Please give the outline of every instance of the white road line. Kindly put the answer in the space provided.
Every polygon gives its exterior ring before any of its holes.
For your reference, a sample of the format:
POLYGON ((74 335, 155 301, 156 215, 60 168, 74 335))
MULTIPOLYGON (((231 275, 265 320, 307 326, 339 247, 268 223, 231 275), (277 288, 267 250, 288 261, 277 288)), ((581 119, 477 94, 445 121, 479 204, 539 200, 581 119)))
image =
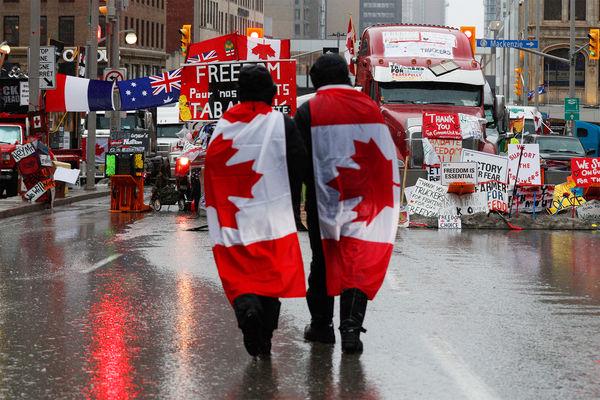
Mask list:
POLYGON ((88 273, 92 272, 97 269, 102 267, 107 264, 121 257, 123 255, 121 254, 115 254, 99 261, 90 267, 86 269, 81 271, 81 273, 88 273))
POLYGON ((435 357, 448 376, 451 377, 463 393, 467 399, 480 400, 496 400, 500 399, 489 386, 486 385, 481 378, 474 373, 462 359, 452 348, 449 343, 440 337, 435 336, 424 340, 426 346, 435 357))

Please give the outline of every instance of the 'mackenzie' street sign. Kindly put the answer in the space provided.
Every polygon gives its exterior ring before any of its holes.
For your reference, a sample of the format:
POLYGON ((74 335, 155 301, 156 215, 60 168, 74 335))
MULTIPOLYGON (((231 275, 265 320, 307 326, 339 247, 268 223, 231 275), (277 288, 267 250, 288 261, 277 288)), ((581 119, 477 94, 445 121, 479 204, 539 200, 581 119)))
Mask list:
POLYGON ((538 40, 514 40, 492 39, 487 39, 477 39, 477 47, 481 47, 483 48, 487 47, 508 48, 519 48, 536 49, 540 46, 538 40))

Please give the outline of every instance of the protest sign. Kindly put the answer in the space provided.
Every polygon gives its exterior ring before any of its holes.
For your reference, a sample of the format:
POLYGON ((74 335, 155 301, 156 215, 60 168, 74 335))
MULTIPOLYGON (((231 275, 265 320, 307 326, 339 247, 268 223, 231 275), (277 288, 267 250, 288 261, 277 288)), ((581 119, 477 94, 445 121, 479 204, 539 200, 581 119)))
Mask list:
POLYGON ((108 154, 127 153, 145 153, 150 144, 149 132, 143 130, 135 131, 125 130, 127 131, 113 132, 111 133, 108 148, 108 154))
POLYGON ((476 187, 476 193, 483 193, 487 206, 489 212, 495 211, 504 213, 508 213, 508 186, 506 183, 493 181, 479 183, 476 187))
POLYGON ((438 184, 419 178, 410 195, 410 199, 408 203, 409 214, 419 214, 428 217, 437 217, 440 209, 445 206, 446 200, 446 188, 438 184))
POLYGON ((458 229, 460 230, 462 226, 461 220, 459 216, 451 215, 439 215, 438 220, 438 229, 458 229))
POLYGON ((423 139, 424 163, 426 165, 439 165, 443 162, 459 162, 461 157, 462 147, 462 140, 444 139, 423 139))
POLYGON ((472 115, 459 113, 459 119, 460 123, 461 135, 463 139, 470 139, 468 138, 477 139, 481 139, 483 135, 482 124, 485 124, 485 119, 480 118, 472 115))
POLYGON ((78 178, 80 173, 80 169, 70 169, 59 167, 55 170, 53 177, 55 181, 59 181, 68 183, 75 184, 78 178))
POLYGON ((573 207, 577 207, 585 203, 586 201, 583 197, 574 195, 571 189, 575 188, 575 183, 571 181, 555 186, 552 204, 548 209, 548 213, 553 215, 560 211, 570 209, 573 207))
POLYGON ((540 157, 539 152, 539 144, 508 144, 509 174, 509 184, 514 185, 515 181, 519 185, 541 185, 540 157), (521 159, 520 166, 519 168, 519 160, 521 159), (518 173, 518 182, 517 179, 517 171, 518 173))
POLYGON ((515 199, 511 203, 512 193, 509 193, 509 203, 512 204, 511 211, 515 212, 528 213, 539 212, 551 208, 554 194, 554 185, 543 185, 538 187, 524 188, 517 188, 515 199))
POLYGON ((467 215, 471 215, 479 213, 487 213, 487 194, 476 192, 471 194, 459 195, 448 193, 446 195, 446 199, 445 206, 439 211, 440 215, 454 215, 458 216, 467 215))
POLYGON ((39 182, 25 193, 24 197, 26 200, 33 201, 37 200, 40 197, 48 190, 55 186, 55 181, 51 179, 47 179, 39 182))
POLYGON ((20 160, 29 156, 30 156, 36 152, 36 150, 33 144, 32 143, 28 143, 24 145, 19 147, 11 153, 13 158, 15 162, 19 162, 20 160))
POLYGON ((596 220, 600 220, 600 200, 592 200, 582 205, 577 208, 577 214, 579 218, 585 219, 596 220))
POLYGON ((426 169, 427 169, 427 180, 431 182, 440 182, 441 176, 440 168, 441 167, 428 165, 426 169))
POLYGON ((478 165, 478 182, 498 181, 497 182, 507 183, 508 169, 508 158, 491 154, 468 149, 463 149, 461 159, 464 162, 476 162, 478 165))
POLYGON ((183 67, 180 103, 182 120, 193 120, 197 121, 218 120, 225 111, 239 102, 239 97, 237 91, 237 83, 239 79, 239 73, 243 65, 251 63, 264 65, 269 71, 277 88, 277 93, 273 101, 273 108, 288 114, 294 114, 296 110, 296 60, 279 61, 255 62, 250 61, 203 64, 196 64, 183 67), (186 114, 186 119, 182 117, 186 114))
POLYGON ((595 158, 575 158, 571 159, 571 166, 572 176, 577 187, 589 187, 593 185, 600 186, 600 156, 595 158))
POLYGON ((445 162, 441 164, 441 184, 446 187, 452 183, 462 183, 477 184, 477 163, 461 162, 445 162))
POLYGON ((460 121, 457 113, 437 113, 423 112, 422 131, 422 137, 430 139, 448 139, 461 140, 462 138, 460 121))

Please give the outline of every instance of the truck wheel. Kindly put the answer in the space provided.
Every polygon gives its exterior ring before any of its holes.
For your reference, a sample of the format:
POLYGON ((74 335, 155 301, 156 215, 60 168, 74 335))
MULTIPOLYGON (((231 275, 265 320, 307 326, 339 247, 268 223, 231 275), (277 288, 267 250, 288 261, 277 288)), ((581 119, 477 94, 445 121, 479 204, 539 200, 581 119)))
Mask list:
POLYGON ((178 205, 179 211, 185 211, 186 204, 185 199, 181 198, 178 201, 178 205))
POLYGON ((9 197, 13 196, 17 196, 18 192, 18 175, 15 173, 13 177, 8 182, 5 187, 6 189, 6 195, 9 197))
POLYGON ((156 211, 160 211, 162 207, 162 206, 161 202, 159 198, 156 198, 152 200, 151 203, 152 208, 156 211))

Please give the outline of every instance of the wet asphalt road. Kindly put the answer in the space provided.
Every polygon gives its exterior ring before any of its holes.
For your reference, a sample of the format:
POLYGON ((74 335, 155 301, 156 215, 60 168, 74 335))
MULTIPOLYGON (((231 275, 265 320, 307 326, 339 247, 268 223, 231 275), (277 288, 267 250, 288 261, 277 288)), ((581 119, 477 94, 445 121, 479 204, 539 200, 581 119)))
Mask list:
MULTIPOLYGON (((600 399, 600 236, 589 232, 519 232, 402 230, 399 234, 390 270, 378 298, 369 305, 366 321, 365 352, 361 357, 342 356, 339 348, 304 343, 301 332, 309 317, 303 300, 284 300, 279 330, 275 334, 272 362, 254 361, 246 354, 231 310, 220 287, 206 232, 185 231, 204 223, 173 211, 136 216, 108 213, 105 199, 0 221, 0 398, 105 399, 147 398, 174 399, 588 399, 600 399)), ((309 261, 308 237, 300 234, 305 261, 309 261)))

